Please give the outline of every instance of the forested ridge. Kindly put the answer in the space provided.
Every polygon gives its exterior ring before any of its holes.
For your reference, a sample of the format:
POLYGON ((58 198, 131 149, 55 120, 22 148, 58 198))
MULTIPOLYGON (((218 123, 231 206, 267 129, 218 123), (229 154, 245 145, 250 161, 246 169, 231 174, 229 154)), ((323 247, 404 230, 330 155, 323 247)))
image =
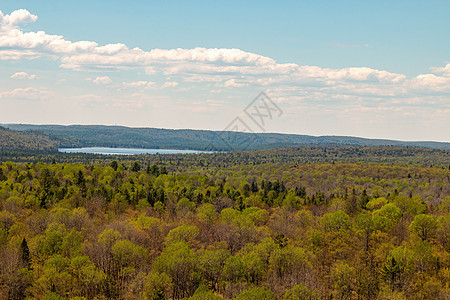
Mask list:
POLYGON ((0 126, 0 149, 3 151, 9 150, 26 149, 32 151, 46 151, 57 150, 58 146, 52 139, 45 135, 40 133, 29 133, 13 131, 0 126))
POLYGON ((76 138, 63 135, 47 133, 40 131, 14 131, 0 126, 0 156, 3 153, 11 153, 15 154, 26 153, 43 153, 56 152, 61 145, 65 145, 69 147, 75 147, 81 145, 76 138))
MULTIPOLYGON (((0 169, 0 299, 167 299, 448 299, 450 295, 450 238, 450 175, 448 151, 406 147, 339 147, 328 149, 311 147, 244 152, 191 155, 143 155, 129 157, 51 154, 36 154, 33 158, 50 162, 7 162, 3 155, 0 169)), ((22 160, 31 156, 16 155, 22 160)))
POLYGON ((138 148, 212 150, 225 151, 236 151, 283 148, 310 145, 318 145, 325 146, 330 145, 381 146, 387 145, 421 147, 450 150, 450 143, 425 141, 403 141, 380 139, 373 139, 345 136, 316 136, 293 134, 265 133, 252 133, 202 130, 180 129, 146 128, 133 128, 122 126, 84 125, 41 125, 19 124, 3 124, 4 127, 17 131, 21 131, 29 133, 40 132, 49 136, 62 147, 82 146, 87 147, 133 147, 138 148))

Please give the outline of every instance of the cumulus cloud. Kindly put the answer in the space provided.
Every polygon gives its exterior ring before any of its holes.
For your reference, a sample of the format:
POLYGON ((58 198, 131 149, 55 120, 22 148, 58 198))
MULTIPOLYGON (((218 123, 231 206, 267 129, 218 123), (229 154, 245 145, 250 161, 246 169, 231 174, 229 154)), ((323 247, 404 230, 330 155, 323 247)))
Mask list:
MULTIPOLYGON (((60 67, 78 70, 99 70, 103 69, 116 70, 131 68, 144 68, 147 74, 162 73, 168 75, 182 75, 186 77, 210 74, 216 76, 245 75, 251 77, 267 77, 278 76, 281 81, 286 77, 300 81, 315 80, 323 82, 348 81, 397 82, 405 79, 404 75, 366 68, 329 69, 312 66, 301 66, 292 63, 280 64, 271 58, 237 49, 212 48, 172 49, 154 49, 147 51, 137 48, 130 49, 124 44, 111 44, 100 46, 95 42, 89 41, 83 41, 71 42, 58 35, 51 35, 42 31, 34 32, 25 32, 11 26, 3 27, 0 37, 0 59, 22 59, 35 58, 41 56, 52 56, 61 62, 60 67)), ((21 10, 2 17, 2 24, 17 24, 34 21, 38 18, 25 10, 21 10)))
POLYGON ((241 87, 246 85, 239 83, 237 83, 235 79, 230 79, 226 81, 225 81, 223 85, 225 87, 241 87))
POLYGON ((17 72, 10 76, 11 79, 36 79, 36 75, 32 74, 29 74, 25 72, 17 72))
MULTIPOLYGON (((70 41, 59 35, 49 34, 43 31, 24 32, 18 25, 36 21, 37 17, 25 10, 19 10, 6 15, 0 12, 0 60, 36 59, 40 57, 51 57, 63 68, 81 71, 115 71, 135 69, 144 71, 148 75, 162 75, 171 79, 163 83, 144 80, 117 84, 121 88, 139 88, 151 90, 164 89, 177 86, 179 81, 196 83, 203 82, 222 88, 253 86, 260 88, 270 88, 275 91, 273 97, 279 101, 301 102, 314 101, 318 103, 343 102, 365 101, 381 103, 400 101, 407 104, 409 99, 442 95, 450 91, 450 66, 430 68, 434 74, 422 74, 409 79, 403 74, 365 67, 354 67, 335 69, 289 63, 279 63, 272 58, 238 49, 212 48, 197 47, 192 49, 153 49, 146 51, 139 48, 131 48, 121 43, 101 45, 93 41, 70 41)), ((113 82, 109 76, 101 76, 90 80, 98 85, 109 85, 113 82)))
POLYGON ((421 74, 414 78, 411 82, 411 84, 412 88, 416 89, 427 90, 438 92, 443 92, 445 91, 450 92, 450 79, 449 77, 437 76, 433 74, 421 74))
POLYGON ((47 90, 31 87, 27 87, 29 88, 19 88, 8 91, 0 92, 0 99, 11 100, 43 100, 48 98, 52 96, 53 94, 54 93, 47 90))
POLYGON ((122 82, 122 85, 126 88, 135 88, 144 87, 148 85, 150 83, 147 81, 137 81, 135 82, 122 82))
POLYGON ((179 85, 179 84, 180 83, 171 81, 167 81, 159 88, 163 89, 171 87, 175 87, 179 85))
POLYGON ((106 85, 112 83, 112 79, 110 77, 106 76, 101 76, 103 77, 97 77, 93 80, 92 80, 95 84, 100 85, 106 85))
POLYGON ((445 67, 432 67, 430 68, 432 72, 437 73, 441 73, 446 76, 450 76, 450 63, 447 63, 445 67))
POLYGON ((33 15, 28 11, 24 9, 21 9, 14 11, 9 15, 3 15, 2 11, 0 11, 0 22, 2 30, 6 30, 11 29, 17 25, 27 23, 34 22, 39 18, 35 15, 33 15))

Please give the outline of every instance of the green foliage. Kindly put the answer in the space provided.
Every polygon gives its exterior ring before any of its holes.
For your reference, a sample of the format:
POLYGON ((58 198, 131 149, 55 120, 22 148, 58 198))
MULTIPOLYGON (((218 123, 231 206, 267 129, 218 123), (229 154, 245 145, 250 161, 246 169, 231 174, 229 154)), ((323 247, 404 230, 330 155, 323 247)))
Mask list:
POLYGON ((383 206, 378 210, 375 210, 373 213, 374 216, 377 216, 386 218, 392 222, 397 223, 400 219, 402 215, 402 211, 401 210, 397 205, 393 203, 390 203, 383 206))
POLYGON ((83 241, 83 237, 80 231, 72 230, 69 233, 64 236, 61 246, 62 253, 63 253, 67 256, 72 256, 80 253, 81 251, 81 245, 83 241))
POLYGON ((194 202, 191 201, 187 198, 183 198, 179 200, 177 204, 177 210, 180 215, 183 216, 188 212, 192 212, 194 211, 196 206, 194 202))
POLYGON ((250 207, 248 208, 247 208, 242 211, 242 215, 250 220, 251 220, 251 222, 257 226, 259 226, 267 222, 269 215, 268 213, 265 209, 261 209, 257 207, 250 207))
POLYGON ((199 233, 199 229, 195 226, 187 225, 182 225, 180 226, 170 230, 165 239, 166 244, 183 241, 186 242, 190 242, 197 237, 199 233))
POLYGON ((282 300, 313 300, 320 299, 320 297, 315 293, 311 292, 311 290, 302 284, 301 283, 294 286, 294 287, 290 289, 283 295, 282 300))
POLYGON ((387 257, 386 261, 381 270, 381 274, 383 278, 388 282, 391 288, 397 290, 401 289, 406 279, 413 271, 415 257, 415 253, 411 250, 404 247, 397 247, 391 251, 389 256, 387 257))
POLYGON ((10 231, 9 230, 14 223, 15 223, 16 219, 15 215, 5 210, 1 211, 0 212, 0 227, 6 231, 10 231))
POLYGON ((447 251, 449 251, 450 249, 450 215, 445 215, 447 216, 440 216, 437 221, 438 221, 438 225, 437 236, 438 239, 447 251))
POLYGON ((339 261, 332 267, 330 276, 334 286, 335 290, 336 298, 341 299, 346 299, 350 297, 355 285, 355 278, 356 272, 354 268, 347 264, 341 261, 339 261))
POLYGON ((51 256, 52 255, 61 253, 63 241, 63 235, 60 231, 56 230, 52 230, 54 231, 49 231, 45 236, 43 241, 39 244, 38 248, 39 250, 42 254, 51 256))
POLYGON ((94 296, 95 292, 100 290, 100 286, 105 282, 106 276, 104 272, 99 270, 91 260, 86 256, 77 256, 72 258, 70 262, 70 268, 71 272, 76 280, 75 286, 84 292, 83 294, 90 297, 94 296))
POLYGON ((374 221, 371 215, 363 213, 357 216, 354 222, 354 226, 359 229, 364 231, 369 232, 373 231, 374 227, 374 221))
POLYGON ((268 290, 264 288, 257 287, 255 288, 248 289, 244 291, 235 298, 237 300, 252 300, 256 299, 267 300, 275 300, 275 297, 272 291, 268 290))
POLYGON ((1 228, 0 229, 0 247, 7 244, 7 239, 8 239, 7 235, 7 231, 5 229, 1 228))
POLYGON ((387 204, 387 202, 386 198, 382 197, 377 197, 379 198, 374 198, 372 199, 366 204, 366 208, 371 210, 376 209, 378 209, 387 204))
POLYGON ((52 292, 53 293, 50 293, 44 296, 43 300, 64 300, 65 298, 56 293, 52 292))
POLYGON ((443 198, 439 207, 440 211, 442 211, 444 213, 450 213, 450 196, 443 198))
POLYGON ((322 219, 322 223, 325 229, 328 230, 336 231, 345 230, 349 229, 351 225, 350 217, 344 212, 342 210, 338 210, 338 211, 330 213, 324 214, 323 218, 322 219))
POLYGON ((165 207, 163 203, 161 201, 157 201, 154 205, 154 208, 157 213, 158 211, 158 213, 160 216, 161 218, 161 216, 164 212, 165 211, 165 207))
POLYGON ((103 246, 109 249, 111 249, 115 242, 121 239, 123 237, 122 236, 119 232, 112 229, 106 229, 98 235, 98 243, 103 246))
POLYGON ((434 217, 426 214, 420 214, 415 216, 409 227, 409 230, 413 233, 417 234, 422 240, 427 240, 431 238, 435 237, 437 228, 438 228, 438 223, 434 217))
POLYGON ((128 240, 118 240, 113 246, 111 250, 114 260, 118 266, 123 268, 126 267, 131 267, 135 268, 145 261, 148 254, 148 251, 142 247, 135 244, 128 240))
POLYGON ((183 241, 176 241, 171 243, 167 246, 156 260, 153 266, 154 271, 158 273, 166 273, 171 279, 173 284, 172 293, 172 297, 178 298, 193 295, 198 283, 197 264, 198 258, 187 243, 183 241))
POLYGON ((118 166, 118 162, 114 160, 115 161, 112 161, 110 165, 113 169, 115 171, 117 171, 118 166))
POLYGON ((172 281, 170 277, 165 273, 158 273, 152 272, 147 275, 145 282, 144 291, 145 299, 152 300, 161 300, 169 298, 169 294, 172 288, 172 281))
POLYGON ((197 215, 200 220, 205 223, 209 225, 213 224, 214 221, 216 217, 216 210, 214 205, 207 203, 199 207, 198 210, 197 215))
POLYGON ((225 264, 222 273, 223 278, 227 281, 233 282, 237 282, 241 280, 243 278, 245 270, 245 266, 243 261, 241 257, 234 256, 230 256, 225 260, 225 264))
POLYGON ((251 284, 258 284, 262 279, 266 271, 264 262, 259 254, 255 251, 250 251, 252 252, 245 253, 241 256, 244 267, 243 272, 244 270, 244 276, 246 281, 251 284))
POLYGON ((236 210, 232 208, 226 208, 222 210, 220 214, 220 218, 223 222, 227 223, 231 223, 237 219, 239 215, 239 211, 236 210))
POLYGON ((131 171, 135 172, 139 172, 141 169, 141 167, 139 163, 135 161, 132 166, 131 169, 131 171))
POLYGON ((422 200, 421 196, 417 195, 413 196, 414 197, 397 196, 393 199, 393 203, 394 203, 401 209, 403 213, 413 217, 416 215, 421 214, 425 212, 427 208, 425 203, 422 200))
MULTIPOLYGON (((281 299, 359 298, 366 299, 401 297, 408 299, 438 299, 447 293, 450 220, 448 207, 450 171, 446 168, 394 163, 383 157, 385 163, 344 162, 337 159, 346 151, 363 151, 370 156, 371 151, 388 151, 384 148, 354 148, 326 149, 313 147, 275 151, 220 153, 179 156, 154 155, 129 157, 64 156, 67 161, 83 163, 55 163, 63 156, 48 157, 48 162, 24 163, 0 162, 3 179, 0 184, 0 298, 11 299, 62 297, 69 299, 230 299, 236 297, 265 297, 256 288, 269 290, 281 299), (333 158, 335 163, 312 163, 315 156, 319 160, 333 158), (133 170, 134 162, 149 167, 144 170, 133 170), (308 152, 308 163, 301 157, 308 152)), ((405 154, 422 152, 400 148, 405 154)))
POLYGON ((67 282, 72 282, 72 276, 69 272, 68 268, 70 263, 69 259, 60 255, 54 255, 54 256, 46 260, 44 264, 43 273, 41 277, 37 281, 37 283, 46 293, 55 292, 60 295, 64 295, 70 290, 71 286, 67 285, 67 282))
POLYGON ((143 210, 149 207, 150 205, 147 199, 140 199, 137 205, 136 204, 136 209, 139 210, 143 210))
POLYGON ((193 296, 188 299, 191 300, 219 300, 223 299, 223 298, 216 295, 212 292, 204 285, 200 285, 195 292, 193 296))
POLYGON ((215 290, 218 289, 219 280, 221 276, 225 266, 227 259, 230 255, 228 251, 224 249, 210 250, 206 249, 199 257, 199 267, 203 277, 208 283, 211 288, 215 290))
POLYGON ((294 278, 299 279, 312 270, 311 258, 311 254, 304 249, 303 248, 290 245, 283 248, 275 249, 271 255, 270 255, 268 267, 272 277, 277 280, 283 281, 287 278, 294 278))
POLYGON ((134 223, 137 227, 142 228, 151 228, 155 226, 160 223, 159 222, 157 218, 147 216, 145 213, 141 213, 137 218, 135 222, 134 223))

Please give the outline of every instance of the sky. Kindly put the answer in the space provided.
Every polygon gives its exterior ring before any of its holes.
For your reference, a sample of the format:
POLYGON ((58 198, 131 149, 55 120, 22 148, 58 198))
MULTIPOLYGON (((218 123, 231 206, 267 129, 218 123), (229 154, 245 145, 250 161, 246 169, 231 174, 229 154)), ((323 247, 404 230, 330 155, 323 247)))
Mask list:
POLYGON ((450 141, 450 1, 224 1, 39 1, 1 0, 0 5, 0 123, 55 124, 98 124, 143 127, 272 132, 317 135, 338 135, 405 140, 450 141), (248 109, 265 116, 263 124, 248 109), (244 126, 232 126, 237 117, 244 126), (264 111, 264 103, 277 108, 264 111), (256 97, 265 91, 264 101, 256 97))

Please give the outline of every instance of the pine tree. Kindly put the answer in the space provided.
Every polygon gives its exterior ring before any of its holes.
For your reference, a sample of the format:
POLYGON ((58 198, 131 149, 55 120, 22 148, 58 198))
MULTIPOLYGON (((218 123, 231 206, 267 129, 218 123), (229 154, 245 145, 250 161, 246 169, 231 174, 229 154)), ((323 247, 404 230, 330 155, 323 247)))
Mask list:
POLYGON ((30 253, 28 245, 25 238, 23 238, 20 248, 21 250, 21 256, 22 262, 26 268, 30 268, 31 261, 30 260, 30 253))
POLYGON ((4 181, 7 180, 7 177, 4 175, 3 170, 4 169, 0 168, 0 181, 4 181))
POLYGON ((110 165, 114 170, 115 171, 117 171, 118 166, 118 162, 116 161, 112 161, 110 165))
POLYGON ((131 171, 135 172, 139 172, 141 169, 141 167, 139 163, 138 162, 134 162, 132 166, 131 171))

